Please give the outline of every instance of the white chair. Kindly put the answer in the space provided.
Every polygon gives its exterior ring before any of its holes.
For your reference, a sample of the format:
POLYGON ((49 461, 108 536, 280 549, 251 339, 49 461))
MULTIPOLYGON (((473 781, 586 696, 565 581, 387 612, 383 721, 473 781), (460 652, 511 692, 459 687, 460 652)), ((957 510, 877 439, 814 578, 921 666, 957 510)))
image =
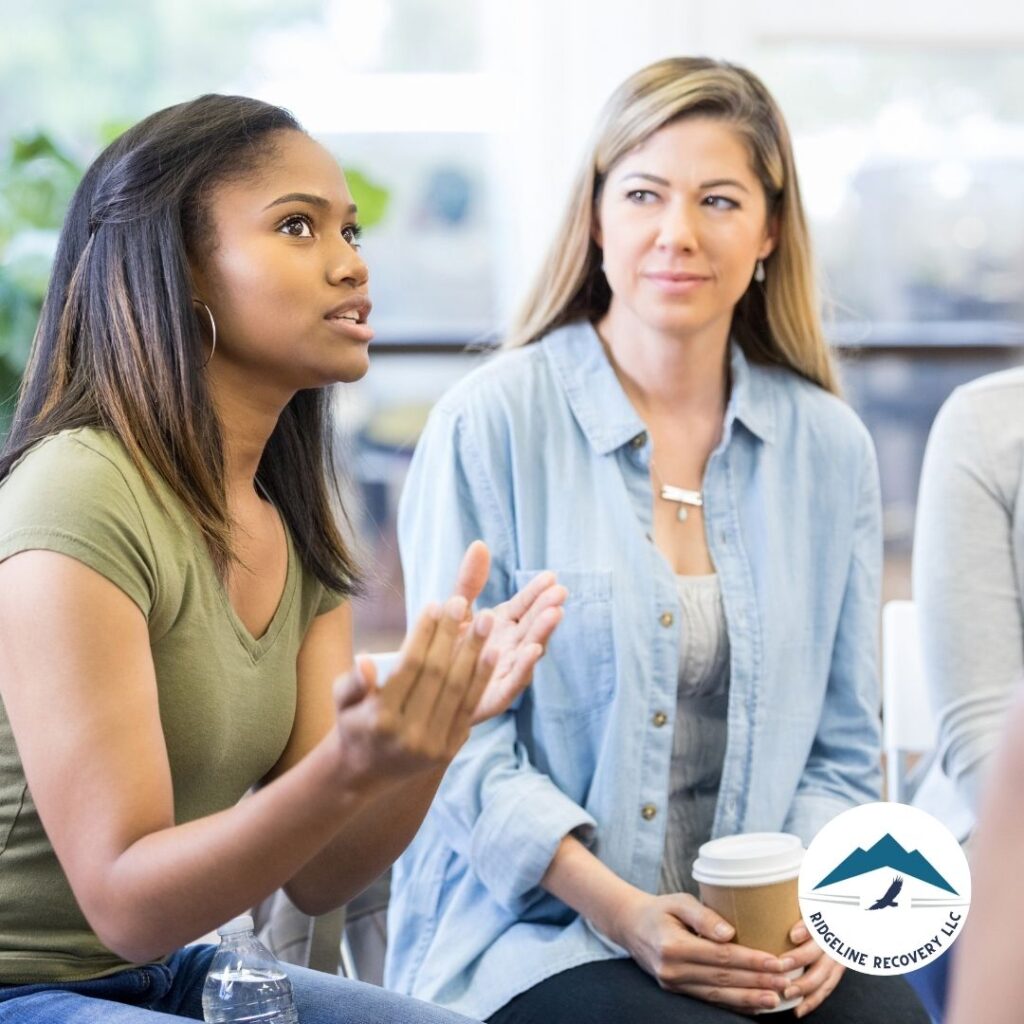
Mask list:
POLYGON ((387 911, 390 895, 391 873, 390 869, 344 908, 345 920, 341 938, 339 972, 351 979, 382 985, 387 944, 387 911))
POLYGON ((285 962, 333 974, 339 971, 339 948, 346 920, 346 907, 340 907, 323 915, 312 917, 305 915, 292 903, 283 890, 278 890, 253 911, 258 936, 277 957, 285 962))
POLYGON ((883 747, 886 758, 887 799, 906 803, 910 796, 904 764, 907 754, 921 755, 933 751, 937 738, 937 723, 927 688, 921 657, 916 609, 913 600, 892 600, 883 607, 882 622, 883 747))

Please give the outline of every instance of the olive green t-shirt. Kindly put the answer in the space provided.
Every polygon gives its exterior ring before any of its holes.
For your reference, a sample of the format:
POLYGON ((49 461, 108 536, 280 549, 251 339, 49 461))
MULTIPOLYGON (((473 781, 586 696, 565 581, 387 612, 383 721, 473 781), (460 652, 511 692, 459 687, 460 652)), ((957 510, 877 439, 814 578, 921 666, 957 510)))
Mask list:
MULTIPOLYGON (((268 630, 259 640, 250 635, 232 608, 197 528, 167 485, 155 472, 149 473, 164 505, 157 501, 118 440, 103 429, 85 428, 56 434, 30 449, 0 486, 0 560, 33 548, 68 554, 107 578, 136 603, 146 617, 157 684, 159 710, 173 782, 175 822, 183 823, 230 807, 279 760, 289 737, 295 713, 297 653, 313 618, 339 604, 341 596, 326 589, 301 563, 288 530, 288 570, 283 595, 268 630)), ((0 701, 0 984, 82 980, 111 973, 129 966, 100 942, 84 919, 46 835, 29 792, 5 709, 0 701)), ((44 617, 38 622, 38 643, 47 644, 47 625, 44 617)), ((31 687, 31 679, 19 679, 15 685, 31 687)))

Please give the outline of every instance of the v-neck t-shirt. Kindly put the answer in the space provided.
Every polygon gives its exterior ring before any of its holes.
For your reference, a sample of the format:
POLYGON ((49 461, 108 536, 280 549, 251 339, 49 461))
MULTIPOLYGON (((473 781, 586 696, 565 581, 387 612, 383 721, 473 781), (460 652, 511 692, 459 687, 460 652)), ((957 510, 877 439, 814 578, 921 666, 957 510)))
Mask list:
MULTIPOLYGON (((161 721, 173 785, 175 823, 180 824, 229 808, 278 761, 289 739, 295 716, 297 653, 314 617, 338 606, 343 596, 327 589, 301 562, 287 526, 288 564, 285 586, 265 635, 253 638, 233 609, 200 532, 166 482, 150 468, 151 490, 116 436, 97 428, 81 428, 52 435, 28 451, 0 486, 0 561, 25 550, 50 550, 73 557, 117 585, 140 609, 147 619, 161 721)), ((79 980, 111 974, 129 965, 102 945, 81 913, 34 806, 5 709, 0 700, 0 985, 79 980)), ((46 643, 46 619, 39 622, 39 643, 46 643)))

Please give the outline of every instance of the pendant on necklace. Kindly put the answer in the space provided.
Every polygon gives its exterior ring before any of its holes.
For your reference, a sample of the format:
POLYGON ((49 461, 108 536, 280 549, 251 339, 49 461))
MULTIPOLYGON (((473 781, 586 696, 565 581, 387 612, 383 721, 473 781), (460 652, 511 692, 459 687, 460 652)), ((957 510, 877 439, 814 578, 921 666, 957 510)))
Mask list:
POLYGON ((679 504, 675 515, 679 522, 684 522, 689 518, 689 507, 701 508, 703 504, 702 492, 690 489, 678 487, 671 485, 662 485, 660 493, 660 497, 664 500, 679 504))

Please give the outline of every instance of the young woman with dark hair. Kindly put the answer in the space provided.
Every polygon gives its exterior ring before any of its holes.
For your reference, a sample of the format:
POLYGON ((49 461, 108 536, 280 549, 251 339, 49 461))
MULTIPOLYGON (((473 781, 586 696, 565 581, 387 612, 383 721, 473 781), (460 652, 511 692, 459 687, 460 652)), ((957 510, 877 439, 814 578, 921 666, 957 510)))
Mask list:
MULTIPOLYGON (((410 629, 397 670, 381 688, 368 659, 353 667, 349 599, 356 587, 356 566, 335 522, 327 385, 358 379, 367 369, 369 299, 355 208, 338 164, 286 112, 253 99, 207 96, 154 114, 115 141, 89 169, 71 204, 15 419, 0 465, 0 1020, 134 1023, 201 1018, 200 992, 213 947, 184 945, 283 886, 303 911, 316 914, 347 900, 386 868, 412 837, 470 724, 500 713, 523 689, 558 619, 565 591, 547 575, 489 612, 469 611, 488 574, 488 549, 470 544, 444 607, 430 603, 410 629)), ((372 1020, 449 1022, 454 1014, 368 986, 289 967, 302 1024, 372 1020)))

